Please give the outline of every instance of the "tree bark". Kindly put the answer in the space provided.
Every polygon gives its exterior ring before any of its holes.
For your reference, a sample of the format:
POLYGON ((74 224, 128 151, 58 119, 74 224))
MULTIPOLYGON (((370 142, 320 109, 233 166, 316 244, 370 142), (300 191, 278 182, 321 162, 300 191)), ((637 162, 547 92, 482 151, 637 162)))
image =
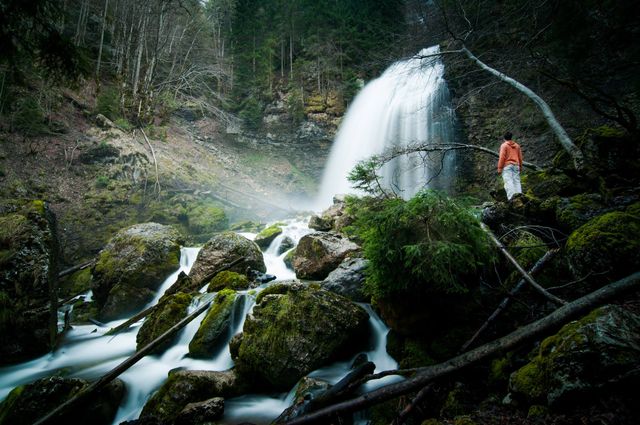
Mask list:
POLYGON ((327 419, 335 415, 358 411, 396 397, 418 390, 435 379, 443 377, 484 360, 555 330, 562 325, 582 314, 587 312, 628 292, 640 289, 640 271, 605 286, 587 295, 562 306, 544 318, 522 327, 504 337, 498 339, 439 364, 433 366, 418 368, 415 376, 402 382, 385 386, 350 400, 333 405, 285 423, 289 425, 298 425, 312 423, 326 423, 327 419))

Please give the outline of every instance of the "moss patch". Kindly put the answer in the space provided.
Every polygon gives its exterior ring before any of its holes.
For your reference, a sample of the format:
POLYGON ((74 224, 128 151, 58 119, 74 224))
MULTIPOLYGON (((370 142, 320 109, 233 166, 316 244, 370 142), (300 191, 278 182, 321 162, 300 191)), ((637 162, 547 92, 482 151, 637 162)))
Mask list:
MULTIPOLYGON (((147 345, 168 330, 182 319, 187 316, 189 306, 193 298, 193 295, 185 294, 180 292, 172 295, 157 309, 149 315, 143 324, 136 337, 137 346, 135 350, 139 350, 147 345)), ((156 353, 164 351, 171 346, 172 341, 167 341, 160 347, 155 350, 156 353)))
POLYGON ((236 296, 236 292, 231 289, 225 289, 217 293, 214 304, 210 309, 195 335, 189 345, 189 353, 192 357, 203 358, 211 357, 226 339, 230 330, 230 322, 236 296))
POLYGON ((207 292, 216 292, 227 288, 235 290, 247 289, 250 283, 248 277, 242 274, 230 271, 222 271, 215 276, 210 282, 207 288, 207 292))

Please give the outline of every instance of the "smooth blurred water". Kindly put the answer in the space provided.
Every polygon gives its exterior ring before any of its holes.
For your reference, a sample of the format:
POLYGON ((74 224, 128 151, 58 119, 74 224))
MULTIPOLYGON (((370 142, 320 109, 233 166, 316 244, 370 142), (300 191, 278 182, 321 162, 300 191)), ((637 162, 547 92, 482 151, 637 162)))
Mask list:
MULTIPOLYGON (((137 333, 141 325, 141 321, 126 331, 113 336, 103 335, 111 328, 121 324, 124 320, 108 322, 104 328, 91 325, 74 326, 66 335, 60 348, 54 352, 28 362, 0 369, 0 399, 4 399, 15 386, 35 381, 39 378, 56 374, 94 380, 105 374, 135 353, 137 333)), ((170 370, 176 369, 224 371, 232 368, 233 364, 227 342, 209 360, 187 358, 188 345, 206 314, 204 312, 180 331, 173 346, 162 354, 146 356, 119 377, 125 382, 127 390, 114 421, 114 425, 138 417, 145 403, 166 379, 170 370)), ((293 402, 294 388, 289 393, 273 394, 249 394, 239 397, 225 400, 225 415, 221 423, 233 424, 245 421, 257 424, 268 424, 293 402)), ((264 253, 268 273, 276 275, 276 282, 295 278, 295 273, 284 265, 283 259, 287 252, 278 255, 279 245, 287 235, 297 244, 301 237, 310 232, 305 220, 284 220, 283 232, 264 253)), ((378 367, 375 371, 396 368, 397 364, 386 352, 385 347, 387 329, 379 318, 368 305, 362 305, 370 314, 371 339, 368 356, 378 367)), ((253 291, 239 291, 232 315, 230 337, 242 331, 245 319, 254 306, 256 293, 273 283, 267 283, 253 291)), ((180 271, 189 272, 199 252, 199 248, 183 248, 181 252, 180 269, 169 276, 158 291, 160 295, 175 282, 180 271)), ((313 375, 335 383, 349 372, 352 360, 333 364, 314 372, 313 375)), ((198 307, 195 301, 189 309, 193 310, 198 307)), ((255 234, 243 234, 252 239, 255 234)))
MULTIPOLYGON (((451 107, 450 97, 444 76, 444 67, 438 56, 424 57, 439 52, 438 45, 423 50, 412 58, 394 63, 380 77, 369 82, 354 99, 340 125, 325 167, 319 191, 313 209, 320 210, 329 206, 334 194, 357 193, 346 178, 358 162, 392 148, 418 144, 449 143, 453 141, 454 113, 451 107)), ((452 152, 443 157, 439 154, 418 154, 406 155, 390 162, 381 170, 383 188, 390 189, 407 200, 424 187, 448 190, 456 155, 452 152)))

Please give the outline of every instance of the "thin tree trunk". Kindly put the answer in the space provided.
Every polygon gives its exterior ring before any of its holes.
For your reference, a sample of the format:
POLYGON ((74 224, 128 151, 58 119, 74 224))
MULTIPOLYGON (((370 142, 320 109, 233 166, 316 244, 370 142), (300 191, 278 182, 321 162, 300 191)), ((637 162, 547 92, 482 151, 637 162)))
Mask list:
MULTIPOLYGON (((573 319, 593 309, 625 294, 640 288, 640 271, 605 286, 587 295, 562 306, 547 316, 528 325, 524 326, 505 336, 439 364, 415 369, 417 375, 402 382, 385 386, 350 400, 335 404, 285 423, 289 425, 299 425, 311 423, 326 423, 328 418, 347 413, 359 411, 366 408, 417 390, 423 387, 434 379, 446 376, 511 349, 525 342, 542 336, 554 330, 573 319)), ((376 376, 387 376, 393 373, 386 372, 376 376)))
POLYGON ((564 149, 568 153, 572 159, 576 170, 581 171, 584 167, 584 160, 582 152, 573 142, 555 116, 547 103, 538 95, 526 86, 503 73, 487 65, 470 52, 464 45, 461 50, 469 58, 484 70, 492 74, 502 81, 507 83, 523 93, 528 97, 539 107, 548 123, 564 149))
POLYGON ((104 40, 104 36, 106 25, 106 18, 109 4, 109 0, 105 0, 102 23, 101 35, 100 40, 99 49, 96 67, 95 78, 96 84, 99 89, 100 75, 101 59, 102 55, 104 40))

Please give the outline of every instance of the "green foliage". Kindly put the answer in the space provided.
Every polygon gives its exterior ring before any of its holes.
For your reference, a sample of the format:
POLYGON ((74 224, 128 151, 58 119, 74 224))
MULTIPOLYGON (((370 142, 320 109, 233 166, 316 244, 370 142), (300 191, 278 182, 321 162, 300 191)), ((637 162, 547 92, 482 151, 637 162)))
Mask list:
POLYGON ((294 123, 298 123, 302 121, 305 117, 304 105, 303 96, 302 90, 298 88, 290 89, 289 95, 286 100, 287 109, 289 114, 293 119, 294 123))
POLYGON ((348 175, 348 179, 352 184, 353 188, 363 191, 371 195, 377 196, 384 195, 385 193, 381 186, 381 177, 378 173, 378 171, 383 164, 378 156, 373 156, 365 160, 360 161, 348 175))
POLYGON ((378 297, 383 297, 409 290, 424 293, 465 293, 468 289, 464 279, 477 272, 480 267, 492 260, 493 252, 490 243, 471 210, 461 202, 432 191, 423 191, 407 202, 400 199, 349 201, 349 209, 357 218, 351 229, 363 242, 365 256, 369 261, 365 289, 368 294, 378 297))
POLYGON ((133 125, 125 118, 117 118, 114 122, 118 127, 126 131, 129 131, 133 129, 133 125))
POLYGON ((107 86, 102 88, 96 100, 96 112, 105 116, 111 120, 115 121, 121 118, 119 101, 120 103, 120 96, 116 87, 107 86))
POLYGON ((15 111, 13 123, 15 128, 26 136, 33 136, 38 134, 45 133, 48 129, 45 120, 45 115, 44 111, 36 99, 31 96, 25 96, 17 100, 17 106, 15 111))
POLYGON ((94 184, 96 188, 105 188, 109 185, 109 181, 110 181, 109 177, 105 175, 101 175, 97 176, 94 184))

